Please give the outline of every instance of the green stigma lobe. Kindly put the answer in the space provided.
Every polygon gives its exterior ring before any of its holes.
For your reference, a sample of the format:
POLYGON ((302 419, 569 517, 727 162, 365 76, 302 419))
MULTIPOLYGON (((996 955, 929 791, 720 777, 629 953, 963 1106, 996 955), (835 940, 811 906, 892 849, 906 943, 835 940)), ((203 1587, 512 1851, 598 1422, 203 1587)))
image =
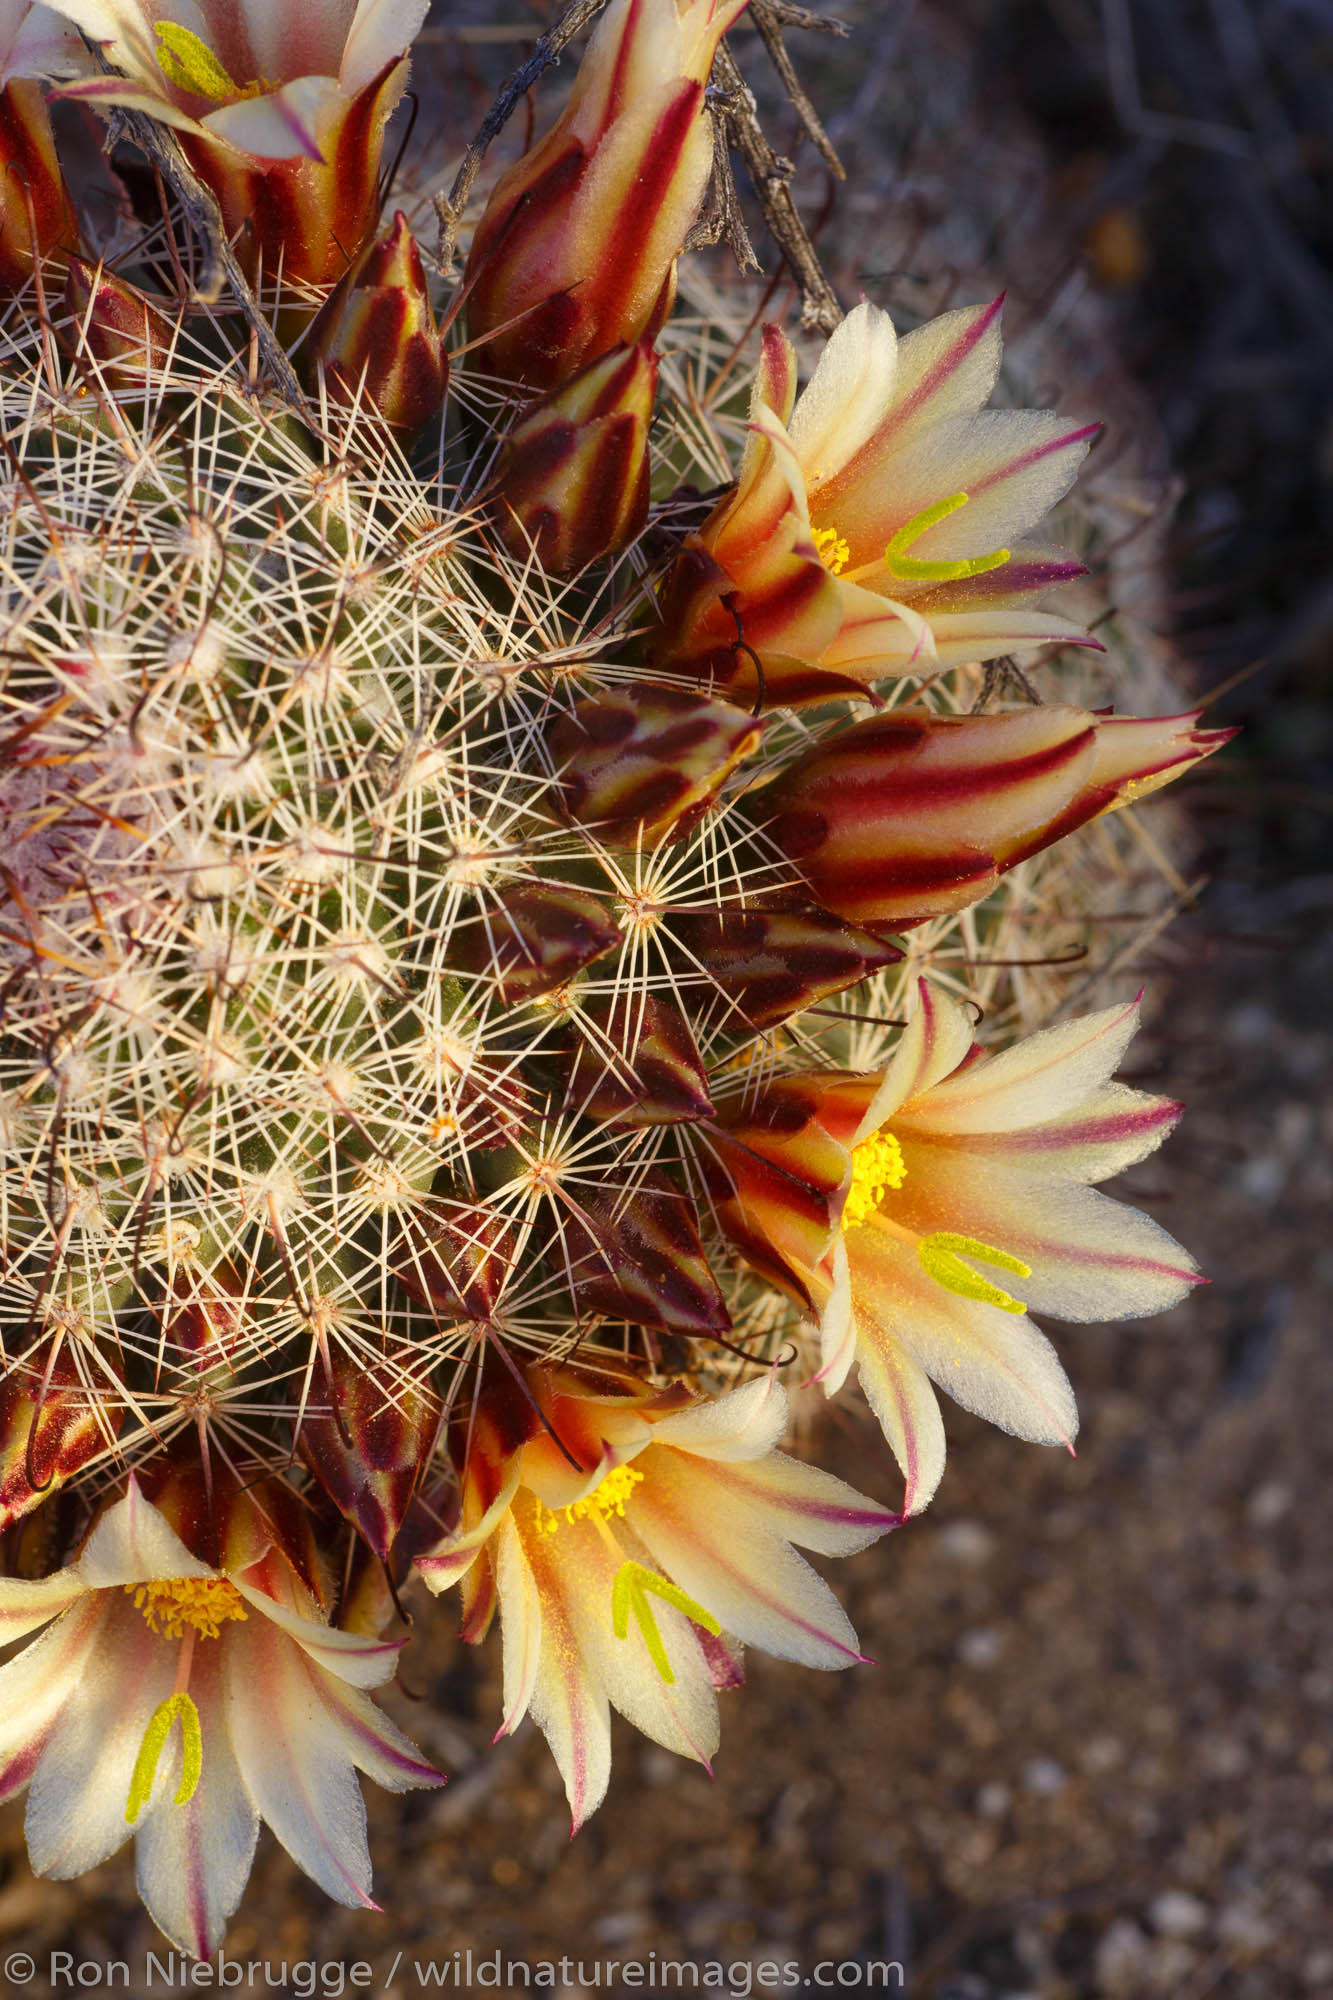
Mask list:
POLYGON ((965 1256, 1024 1278, 1031 1276, 1031 1268, 1011 1254, 976 1239, 952 1232, 936 1232, 921 1239, 918 1245, 918 1256, 922 1267, 935 1282, 956 1295, 991 1305, 1011 1314, 1020 1315, 1026 1310, 1025 1304, 962 1261, 965 1256))
POLYGON ((154 31, 160 45, 156 52, 158 64, 169 82, 216 103, 230 103, 244 94, 206 43, 189 29, 173 21, 158 21, 154 31))
POLYGON ((612 1597, 612 1622, 615 1636, 622 1640, 628 1637, 630 1615, 634 1616, 654 1665, 665 1684, 674 1684, 675 1677, 648 1599, 650 1592, 714 1636, 720 1635, 721 1627, 713 1616, 665 1577, 632 1560, 624 1563, 615 1575, 612 1597))
POLYGON ((158 1764, 174 1723, 179 1718, 182 1734, 182 1778, 174 1799, 177 1805, 188 1803, 196 1791, 202 1771, 202 1739, 197 1707, 187 1692, 176 1692, 162 1702, 152 1714, 144 1734, 133 1771, 125 1812, 126 1823, 134 1824, 151 1795, 158 1764))
POLYGON ((908 552, 923 535, 964 506, 970 497, 966 492, 958 492, 919 512, 895 532, 885 549, 885 563, 891 574, 906 580, 935 581, 951 581, 985 573, 1000 567, 1010 560, 1011 551, 1003 549, 979 557, 949 561, 934 561, 912 557, 908 552))

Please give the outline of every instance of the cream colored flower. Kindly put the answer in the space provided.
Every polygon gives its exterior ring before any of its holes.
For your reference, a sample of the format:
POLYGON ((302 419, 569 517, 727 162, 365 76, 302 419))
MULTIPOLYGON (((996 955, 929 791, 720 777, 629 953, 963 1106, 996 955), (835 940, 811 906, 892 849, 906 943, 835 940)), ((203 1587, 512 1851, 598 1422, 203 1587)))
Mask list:
POLYGON ((459 1530, 417 1564, 432 1590, 463 1584, 465 1637, 480 1639, 498 1605, 504 1642, 504 1735, 530 1712, 546 1735, 563 1776, 576 1828, 600 1804, 609 1780, 611 1705, 657 1743, 708 1765, 719 1737, 715 1688, 740 1681, 737 1640, 809 1666, 837 1669, 861 1659, 854 1632, 829 1588, 794 1550, 792 1543, 829 1555, 850 1554, 895 1525, 897 1518, 829 1475, 775 1450, 788 1419, 785 1391, 768 1375, 710 1402, 678 1389, 654 1393, 633 1382, 531 1372, 531 1406, 505 1390, 471 1414, 459 1530))
POLYGON ((0 1642, 39 1635, 0 1668, 0 1798, 29 1787, 25 1829, 32 1866, 37 1873, 67 1880, 98 1864, 134 1835, 139 1889, 151 1916, 175 1946, 202 1958, 216 1951, 249 1875, 262 1817, 295 1861, 338 1902, 373 1907, 359 1771, 393 1791, 442 1781, 362 1691, 392 1677, 400 1645, 329 1628, 251 1506, 244 1546, 222 1571, 199 1562, 132 1479, 125 1496, 102 1515, 77 1561, 43 1581, 0 1578, 0 1642))

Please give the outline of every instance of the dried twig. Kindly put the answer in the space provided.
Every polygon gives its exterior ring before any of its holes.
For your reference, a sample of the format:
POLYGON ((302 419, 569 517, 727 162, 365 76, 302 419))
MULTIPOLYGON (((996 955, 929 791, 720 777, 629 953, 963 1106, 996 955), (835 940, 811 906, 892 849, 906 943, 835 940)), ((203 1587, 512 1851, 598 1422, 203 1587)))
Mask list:
POLYGON ((463 157, 448 194, 436 195, 434 205, 440 225, 436 253, 442 273, 448 274, 452 268, 455 245, 470 194, 488 147, 504 126, 517 104, 548 67, 557 62, 567 45, 593 21, 607 0, 574 0, 550 31, 539 39, 529 57, 508 78, 463 157))
POLYGON ((741 272, 760 273, 762 269, 747 230, 731 167, 726 104, 720 92, 712 91, 708 100, 713 132, 713 166, 705 208, 689 232, 683 248, 688 251, 726 241, 741 272))
POLYGON ((789 162, 775 155, 759 124, 756 106, 725 39, 719 47, 713 73, 725 96, 717 105, 730 127, 772 235, 802 290, 802 327, 831 334, 844 315, 792 200, 788 184, 794 170, 789 162))
MULTIPOLYGON (((799 117, 803 128, 836 178, 846 180, 846 174, 836 151, 814 107, 803 88, 782 39, 782 26, 794 24, 784 20, 774 0, 751 0, 749 12, 789 98, 799 117)), ((809 21, 818 23, 819 17, 810 15, 809 21)), ((787 8, 785 13, 806 11, 787 8)))
POLYGON ((227 285, 253 334, 260 357, 287 401, 304 412, 307 402, 290 360, 264 314, 232 248, 214 194, 196 177, 173 133, 146 114, 121 107, 109 123, 109 144, 122 136, 132 142, 156 168, 179 202, 206 255, 203 283, 195 289, 202 303, 214 302, 227 285))

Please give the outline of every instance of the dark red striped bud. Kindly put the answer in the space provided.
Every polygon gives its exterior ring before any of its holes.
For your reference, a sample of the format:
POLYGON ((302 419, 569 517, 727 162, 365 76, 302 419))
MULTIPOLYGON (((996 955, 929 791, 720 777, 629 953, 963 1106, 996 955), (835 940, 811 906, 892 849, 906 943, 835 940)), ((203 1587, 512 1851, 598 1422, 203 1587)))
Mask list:
POLYGON ((542 883, 524 883, 502 892, 460 936, 454 962, 463 971, 493 975, 501 998, 510 1003, 539 996, 566 983, 577 971, 621 943, 621 934, 597 898, 576 889, 542 883))
POLYGON ((421 430, 440 409, 448 381, 448 363, 428 293, 420 254, 402 210, 396 212, 390 231, 368 246, 337 284, 317 316, 301 352, 308 381, 313 388, 321 374, 329 398, 343 407, 371 405, 394 429, 412 435, 421 430))
POLYGON ((203 1368, 232 1356, 252 1322, 245 1310, 242 1282, 231 1265, 222 1259, 208 1270, 182 1261, 172 1273, 168 1300, 163 1310, 163 1340, 167 1350, 181 1350, 197 1358, 203 1368))
POLYGON ((533 553, 547 572, 567 573, 620 550, 643 530, 649 503, 648 433, 656 391, 657 361, 650 340, 614 349, 522 413, 505 442, 489 492, 495 528, 515 556, 533 553))
POLYGON ((310 1405, 299 1426, 298 1447, 302 1458, 337 1507, 381 1559, 386 1559, 433 1450, 443 1406, 437 1393, 420 1372, 420 1357, 409 1351, 385 1359, 351 1361, 340 1349, 330 1355, 331 1379, 321 1364, 314 1375, 310 1405))
POLYGON ((73 251, 78 243, 78 227, 57 157, 42 84, 30 77, 13 77, 0 92, 0 297, 16 291, 31 277, 35 259, 45 259, 58 249, 73 251))
POLYGON ((715 800, 727 778, 757 748, 764 725, 729 704, 711 701, 688 689, 635 685, 583 701, 554 725, 548 740, 570 815, 608 841, 685 837, 715 800))
POLYGON ((573 1018, 584 1040, 571 1062, 565 1109, 632 1127, 692 1121, 709 1115, 712 1108, 704 1066, 686 1020, 674 1003, 650 994, 626 993, 618 995, 597 995, 581 1002, 573 1018))
POLYGON ((150 297, 79 256, 70 257, 63 300, 71 321, 67 336, 78 354, 96 364, 97 371, 113 383, 141 384, 166 373, 175 342, 175 330, 171 322, 150 297))
POLYGON ((710 1005, 719 1020, 734 1018, 737 1027, 771 1027, 819 1000, 843 990, 901 957, 899 949, 813 904, 797 898, 784 898, 779 906, 670 912, 669 933, 678 948, 677 964, 680 978, 714 989, 711 1003, 700 997, 698 1011, 710 1005))
POLYGON ((731 1319, 701 1244, 692 1206, 661 1172, 651 1169, 644 1173, 610 1175, 605 1191, 580 1200, 579 1210, 561 1216, 560 1242, 548 1254, 548 1265, 567 1279, 580 1314, 598 1314, 689 1335, 706 1336, 727 1332, 731 1319))
POLYGON ((416 1213, 405 1222, 400 1242, 392 1254, 391 1264, 397 1278, 408 1295, 440 1316, 441 1320, 485 1320, 493 1317, 514 1262, 517 1244, 503 1216, 460 1205, 447 1217, 433 1210, 416 1213))
MULTIPOLYGON (((99 1395, 83 1383, 67 1343, 44 1342, 22 1363, 10 1363, 0 1383, 0 1528, 22 1516, 114 1441, 123 1424, 124 1406, 108 1394, 99 1395)), ((98 1370, 109 1365, 104 1355, 98 1370)))

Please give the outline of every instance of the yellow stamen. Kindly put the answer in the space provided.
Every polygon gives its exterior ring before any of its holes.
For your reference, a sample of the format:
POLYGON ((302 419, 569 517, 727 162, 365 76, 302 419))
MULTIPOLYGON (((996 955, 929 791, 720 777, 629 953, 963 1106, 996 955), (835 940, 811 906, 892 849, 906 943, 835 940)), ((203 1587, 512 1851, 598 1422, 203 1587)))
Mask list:
POLYGON ((539 1522, 542 1532, 554 1535, 563 1521, 570 1523, 583 1519, 604 1520, 613 1513, 621 1518, 625 1517, 626 1503, 635 1487, 643 1481, 644 1474, 630 1465, 622 1465, 610 1471, 588 1495, 557 1511, 541 1507, 539 1522))
POLYGON ((650 1592, 714 1636, 720 1635, 721 1625, 710 1613, 666 1578, 634 1561, 626 1561, 617 1572, 613 1583, 612 1606, 613 1632, 622 1641, 628 1637, 630 1615, 634 1615, 653 1663, 665 1683, 674 1684, 674 1675, 648 1599, 650 1592))
POLYGON ((156 23, 154 31, 160 45, 155 52, 159 66, 168 81, 214 103, 227 104, 270 94, 277 86, 261 78, 246 85, 239 85, 231 77, 212 49, 191 30, 176 22, 164 20, 156 23))
POLYGON ((151 1631, 167 1639, 183 1639, 187 1627, 206 1639, 218 1638, 222 1623, 248 1618, 243 1598, 232 1583, 221 1577, 163 1579, 124 1585, 126 1594, 132 1596, 151 1631))
POLYGON ((879 1207, 886 1193, 901 1187, 907 1172, 899 1142, 891 1132, 884 1130, 872 1135, 854 1148, 851 1157, 851 1181, 842 1211, 841 1228, 845 1232, 865 1222, 879 1207))
POLYGON ((1010 560, 1011 552, 1003 548, 981 557, 951 561, 934 561, 916 558, 907 553, 930 529, 959 510, 969 499, 967 492, 958 492, 917 513, 897 531, 886 546, 884 562, 890 574, 906 580, 935 581, 952 581, 985 573, 1002 566, 1010 560))
POLYGON ((175 1692, 164 1700, 152 1714, 144 1734, 133 1771, 125 1812, 125 1820, 132 1825, 151 1795, 159 1761, 175 1721, 179 1719, 182 1733, 182 1777, 175 1796, 175 1804, 187 1804, 196 1791, 202 1771, 202 1739, 197 1707, 187 1692, 175 1692))
POLYGON ((822 563, 835 576, 840 575, 850 559, 850 550, 847 541, 839 535, 836 529, 830 527, 812 530, 812 540, 822 563))
POLYGON ((922 1238, 918 1245, 919 1262, 933 1281, 959 1296, 992 1305, 1003 1311, 1017 1315, 1026 1311, 1026 1305, 962 1262, 963 1257, 971 1258, 1024 1278, 1031 1276, 1031 1268, 1011 1254, 980 1241, 952 1232, 937 1232, 922 1238))

